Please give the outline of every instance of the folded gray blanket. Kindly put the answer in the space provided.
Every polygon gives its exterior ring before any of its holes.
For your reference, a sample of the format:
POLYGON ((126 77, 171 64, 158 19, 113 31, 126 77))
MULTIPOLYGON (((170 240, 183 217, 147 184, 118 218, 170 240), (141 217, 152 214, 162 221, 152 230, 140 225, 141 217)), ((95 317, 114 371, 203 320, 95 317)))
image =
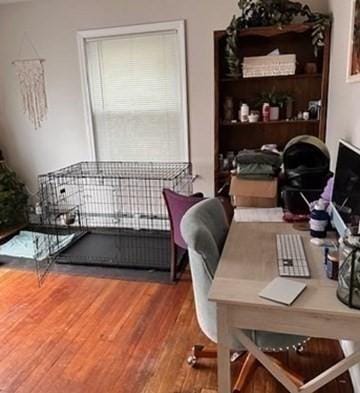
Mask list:
POLYGON ((282 163, 282 159, 280 155, 270 152, 261 151, 255 150, 244 150, 239 152, 235 159, 236 163, 236 167, 237 175, 242 178, 253 179, 268 179, 277 176, 280 171, 282 163))
POLYGON ((237 163, 242 164, 252 164, 256 163, 261 164, 265 164, 273 166, 280 168, 282 164, 282 157, 278 154, 266 151, 256 150, 241 150, 237 155, 235 159, 237 163))

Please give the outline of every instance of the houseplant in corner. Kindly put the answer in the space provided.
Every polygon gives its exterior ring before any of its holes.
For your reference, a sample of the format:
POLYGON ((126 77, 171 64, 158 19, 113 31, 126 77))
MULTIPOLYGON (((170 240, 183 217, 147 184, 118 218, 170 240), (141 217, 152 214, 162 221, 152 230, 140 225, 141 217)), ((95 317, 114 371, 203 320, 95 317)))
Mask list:
POLYGON ((4 161, 0 159, 0 228, 2 229, 21 224, 26 223, 28 194, 27 196, 24 184, 19 181, 15 173, 7 167, 4 161))

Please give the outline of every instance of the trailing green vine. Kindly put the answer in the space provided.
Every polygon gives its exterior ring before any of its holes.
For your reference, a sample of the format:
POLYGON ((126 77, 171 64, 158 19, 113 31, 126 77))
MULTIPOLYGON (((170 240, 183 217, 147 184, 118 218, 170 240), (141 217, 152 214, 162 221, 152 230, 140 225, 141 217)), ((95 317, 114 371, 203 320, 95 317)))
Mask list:
POLYGON ((238 30, 254 27, 275 26, 282 26, 292 24, 295 20, 300 19, 305 23, 313 23, 312 40, 316 57, 320 49, 324 46, 325 32, 331 21, 331 17, 328 15, 312 12, 309 6, 301 3, 288 0, 239 0, 238 4, 240 11, 239 17, 234 16, 227 30, 225 53, 228 73, 234 77, 238 76, 241 72, 240 65, 240 61, 237 56, 238 40, 238 30))
POLYGON ((241 75, 241 63, 239 58, 237 54, 238 49, 238 30, 237 19, 235 15, 226 31, 227 35, 226 41, 225 54, 227 66, 228 71, 230 76, 237 77, 241 75))

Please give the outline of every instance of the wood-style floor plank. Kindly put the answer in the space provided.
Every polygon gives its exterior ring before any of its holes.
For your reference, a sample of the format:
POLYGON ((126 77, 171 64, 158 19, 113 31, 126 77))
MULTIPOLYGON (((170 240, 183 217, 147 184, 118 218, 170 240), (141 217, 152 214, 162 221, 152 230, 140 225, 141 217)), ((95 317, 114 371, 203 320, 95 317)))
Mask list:
MULTIPOLYGON (((38 287, 35 275, 31 273, 0 268, 0 393, 216 393, 216 361, 211 359, 201 361, 194 370, 185 363, 190 349, 194 343, 209 344, 198 328, 194 310, 191 282, 186 275, 177 285, 169 285, 50 274, 42 288, 38 287)), ((285 355, 284 360, 297 371, 310 378, 342 357, 337 343, 323 340, 313 340, 301 357, 295 354, 285 355)), ((284 389, 263 369, 259 368, 244 393, 284 393, 284 389)), ((319 391, 326 393, 352 393, 348 373, 319 391)))

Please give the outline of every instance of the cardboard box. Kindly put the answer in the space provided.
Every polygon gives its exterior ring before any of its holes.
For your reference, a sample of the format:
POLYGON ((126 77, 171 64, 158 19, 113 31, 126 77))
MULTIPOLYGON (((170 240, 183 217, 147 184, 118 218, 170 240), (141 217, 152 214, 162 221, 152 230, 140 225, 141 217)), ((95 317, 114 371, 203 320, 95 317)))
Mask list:
POLYGON ((234 207, 251 207, 268 208, 277 207, 278 203, 278 182, 277 178, 270 180, 247 180, 239 178, 236 176, 231 176, 230 193, 232 203, 234 207))

